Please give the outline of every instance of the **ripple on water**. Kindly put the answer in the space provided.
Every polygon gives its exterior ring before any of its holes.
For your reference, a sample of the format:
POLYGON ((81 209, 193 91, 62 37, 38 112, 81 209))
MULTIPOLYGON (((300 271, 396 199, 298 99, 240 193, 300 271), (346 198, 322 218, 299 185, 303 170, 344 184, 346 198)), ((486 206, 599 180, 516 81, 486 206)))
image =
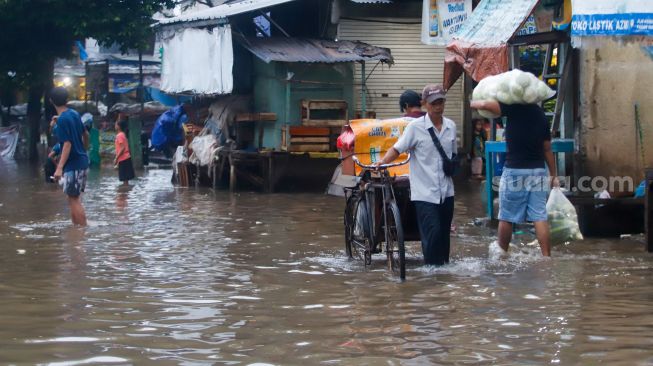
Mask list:
MULTIPOLYGON (((537 245, 513 244, 508 255, 493 256, 489 247, 491 229, 468 225, 483 208, 463 193, 457 200, 458 235, 452 237, 452 263, 441 267, 422 266, 419 243, 408 243, 408 281, 399 284, 388 272, 384 255, 375 255, 371 267, 345 257, 342 246, 342 201, 319 195, 230 193, 191 188, 176 189, 169 184, 170 171, 145 173, 129 191, 116 191, 116 174, 94 178, 84 199, 92 226, 73 231, 64 209, 26 219, 7 215, 9 205, 23 211, 33 209, 0 184, 0 230, 0 265, 4 277, 0 289, 12 295, 3 297, 0 313, 8 326, 0 327, 0 338, 8 344, 0 349, 0 359, 23 359, 25 364, 54 360, 58 365, 162 363, 268 365, 261 362, 316 364, 541 364, 546 360, 564 364, 635 363, 653 359, 650 304, 652 259, 640 247, 605 241, 554 248, 553 260, 542 259, 537 245), (72 334, 100 336, 59 337, 72 334), (28 255, 16 256, 22 248, 28 255)), ((65 206, 63 197, 39 195, 43 206, 65 206)), ((20 189, 44 192, 39 180, 20 189)))
POLYGON ((97 356, 89 358, 80 360, 69 361, 55 362, 47 363, 46 366, 72 366, 94 364, 106 364, 125 363, 130 361, 124 358, 109 356, 97 356))

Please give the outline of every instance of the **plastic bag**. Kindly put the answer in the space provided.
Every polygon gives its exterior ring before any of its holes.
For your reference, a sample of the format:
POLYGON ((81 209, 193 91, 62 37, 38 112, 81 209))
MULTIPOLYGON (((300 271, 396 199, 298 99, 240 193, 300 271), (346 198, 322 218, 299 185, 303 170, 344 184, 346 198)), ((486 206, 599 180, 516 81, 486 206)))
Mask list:
MULTIPOLYGON (((530 104, 537 103, 551 98, 555 95, 555 91, 551 90, 544 82, 531 73, 525 72, 515 69, 507 72, 482 79, 472 93, 472 100, 497 100, 505 104, 530 104)), ((496 118, 486 111, 479 111, 484 116, 490 118, 496 118)))
POLYGON ((201 136, 196 136, 191 143, 190 147, 193 153, 189 159, 190 162, 194 163, 198 163, 202 166, 206 166, 210 164, 214 157, 215 152, 218 145, 216 137, 211 134, 201 136))
POLYGON ((350 151, 354 149, 355 138, 355 134, 353 130, 352 130, 350 126, 346 125, 342 129, 341 133, 337 139, 337 149, 343 150, 350 151))
POLYGON ((560 188, 556 187, 551 190, 546 206, 550 230, 550 239, 552 244, 557 244, 577 240, 584 240, 580 231, 578 223, 578 219, 576 211, 572 204, 563 193, 560 188))

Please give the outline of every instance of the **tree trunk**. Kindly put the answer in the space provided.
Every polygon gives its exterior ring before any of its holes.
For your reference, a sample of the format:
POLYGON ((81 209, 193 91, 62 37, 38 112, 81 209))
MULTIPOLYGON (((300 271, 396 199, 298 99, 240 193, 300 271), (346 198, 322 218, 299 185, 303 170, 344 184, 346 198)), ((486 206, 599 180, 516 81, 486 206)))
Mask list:
POLYGON ((2 120, 2 127, 8 127, 10 122, 9 121, 10 116, 8 110, 6 114, 4 111, 10 107, 4 107, 3 105, 0 111, 0 116, 2 120))
POLYGON ((0 102, 0 104, 2 107, 0 111, 0 115, 2 118, 2 126, 7 128, 10 124, 10 109, 11 105, 15 103, 15 99, 12 94, 14 92, 10 86, 6 86, 2 92, 2 96, 0 102))
POLYGON ((36 82, 29 86, 28 96, 27 117, 29 134, 28 135, 28 156, 30 161, 36 161, 39 159, 37 146, 40 139, 41 109, 41 102, 45 88, 44 83, 40 82, 36 82))
POLYGON ((30 161, 38 161, 39 157, 37 147, 40 140, 41 126, 42 117, 41 113, 42 105, 42 100, 47 89, 52 87, 54 70, 54 60, 46 60, 43 64, 38 77, 32 81, 29 87, 28 96, 27 117, 29 133, 28 144, 28 156, 30 161))

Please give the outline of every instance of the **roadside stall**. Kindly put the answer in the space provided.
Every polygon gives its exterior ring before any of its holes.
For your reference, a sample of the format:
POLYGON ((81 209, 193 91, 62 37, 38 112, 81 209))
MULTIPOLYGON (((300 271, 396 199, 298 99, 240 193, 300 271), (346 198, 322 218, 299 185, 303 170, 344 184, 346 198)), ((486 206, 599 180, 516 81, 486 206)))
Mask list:
POLYGON ((584 156, 583 175, 595 177, 628 178, 634 183, 626 191, 602 193, 607 198, 581 197, 573 202, 579 207, 581 226, 601 235, 631 234, 646 232, 647 250, 653 253, 653 152, 650 148, 651 116, 653 109, 653 98, 649 92, 653 77, 650 71, 653 66, 653 8, 648 0, 603 0, 585 1, 571 0, 571 40, 575 50, 580 54, 581 69, 580 74, 582 88, 578 97, 582 124, 579 134, 582 138, 580 142, 580 153, 584 156))
MULTIPOLYGON (((331 40, 315 38, 311 33, 293 37, 276 22, 272 22, 279 35, 263 33, 259 28, 249 32, 243 23, 238 23, 238 17, 261 8, 284 4, 290 1, 248 1, 247 4, 225 4, 186 16, 163 20, 156 29, 163 48, 162 88, 166 93, 191 96, 214 102, 210 107, 216 113, 210 113, 218 131, 216 143, 205 141, 200 146, 214 146, 208 162, 201 158, 200 166, 206 167, 214 188, 227 187, 234 191, 240 186, 273 192, 281 181, 289 182, 309 181, 319 175, 326 184, 330 173, 337 163, 336 138, 342 127, 354 113, 354 93, 353 82, 354 66, 363 68, 366 62, 392 64, 393 60, 389 50, 360 42, 331 40), (219 103, 232 97, 243 101, 236 109, 232 102, 227 110, 219 103)), ((254 26, 249 17, 246 27, 254 26)), ((294 7, 309 6, 298 2, 294 7)), ((289 17, 280 10, 279 17, 289 17)))
MULTIPOLYGON (((453 38, 452 42, 448 45, 445 58, 444 83, 445 88, 450 87, 464 72, 477 83, 489 76, 520 68, 519 46, 534 45, 546 45, 546 54, 541 77, 545 80, 557 80, 556 85, 557 91, 553 111, 549 115, 552 119, 551 127, 554 138, 552 144, 559 166, 559 172, 571 171, 571 164, 566 164, 563 155, 574 152, 573 122, 570 116, 573 106, 569 99, 572 94, 569 90, 576 87, 570 83, 573 77, 572 67, 573 62, 568 33, 553 28, 552 17, 547 25, 539 26, 536 33, 524 34, 520 30, 542 2, 537 0, 483 0, 477 6, 473 13, 453 38), (557 72, 551 68, 554 51, 557 52, 557 72), (560 129, 561 121, 565 121, 564 128, 560 129), (489 23, 488 19, 502 19, 489 23)), ((506 142, 496 140, 496 123, 492 120, 490 141, 485 144, 486 197, 487 201, 486 211, 489 218, 494 218, 494 196, 493 179, 497 171, 495 167, 501 154, 506 152, 506 142)), ((558 11, 561 9, 562 1, 557 1, 558 11)))

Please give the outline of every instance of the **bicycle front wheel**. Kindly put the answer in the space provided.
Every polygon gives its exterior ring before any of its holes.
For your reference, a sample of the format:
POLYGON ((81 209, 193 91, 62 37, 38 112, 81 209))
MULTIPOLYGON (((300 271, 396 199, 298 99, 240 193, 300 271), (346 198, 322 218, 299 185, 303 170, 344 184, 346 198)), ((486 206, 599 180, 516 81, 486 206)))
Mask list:
POLYGON ((352 244, 355 219, 355 213, 357 201, 357 196, 353 194, 347 198, 345 207, 344 216, 344 221, 343 219, 345 234, 345 252, 348 258, 353 258, 352 244))
POLYGON ((387 231, 386 252, 388 261, 388 265, 392 272, 396 275, 403 281, 405 278, 406 272, 405 253, 404 234, 399 209, 394 199, 387 204, 387 207, 385 213, 387 216, 387 227, 384 229, 387 231))

